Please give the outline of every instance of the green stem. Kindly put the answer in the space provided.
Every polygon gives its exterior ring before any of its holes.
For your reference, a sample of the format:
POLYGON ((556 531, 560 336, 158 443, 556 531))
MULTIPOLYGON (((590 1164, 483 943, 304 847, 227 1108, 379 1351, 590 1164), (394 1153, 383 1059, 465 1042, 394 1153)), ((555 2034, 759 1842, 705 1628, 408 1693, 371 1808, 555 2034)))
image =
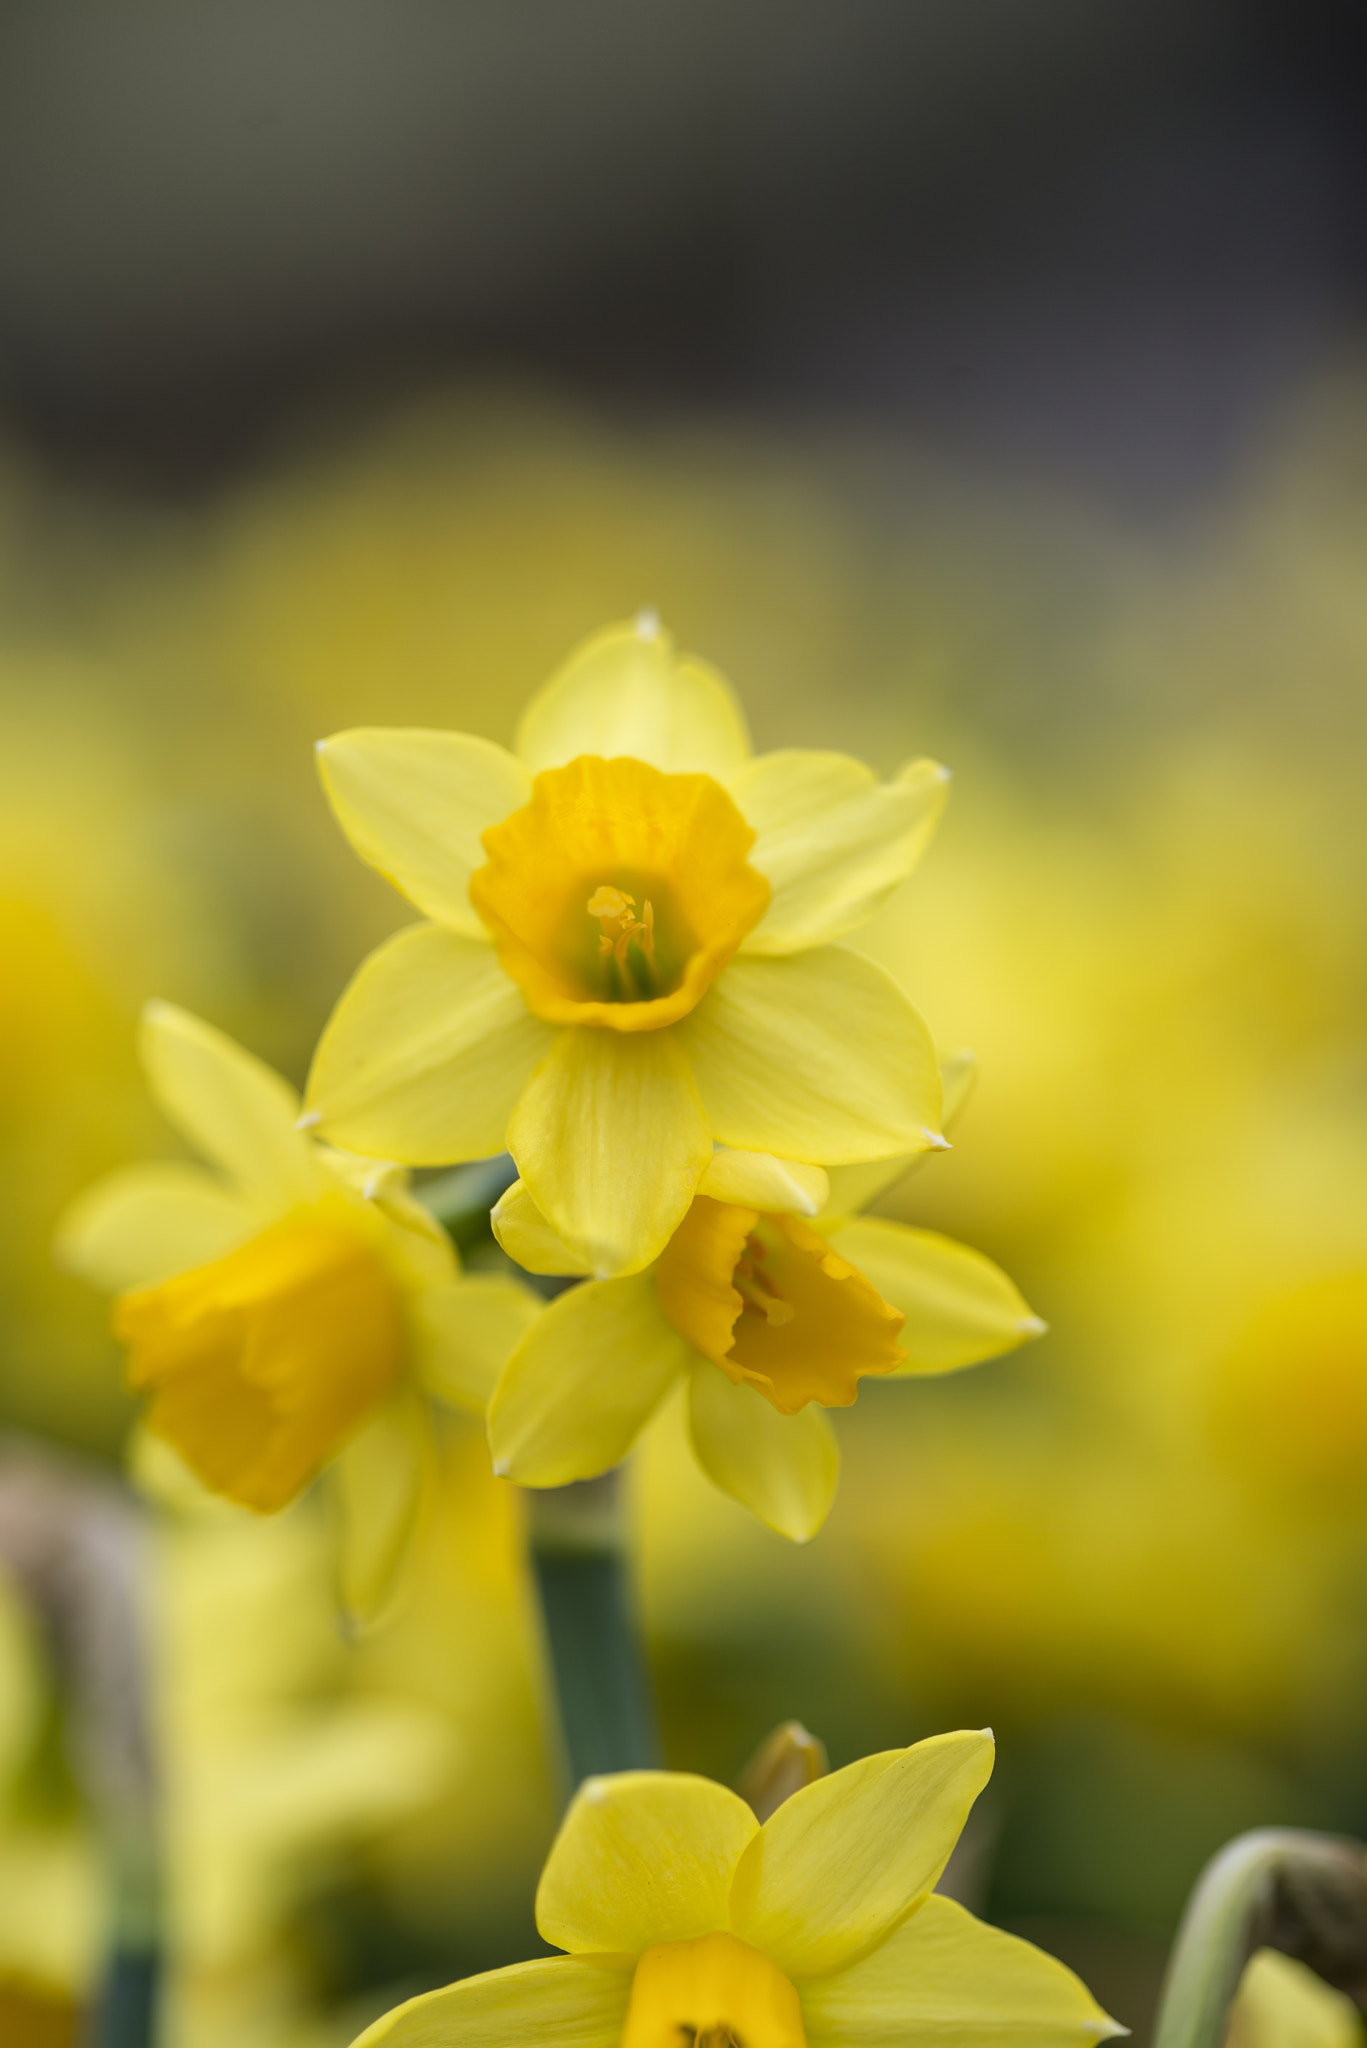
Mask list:
POLYGON ((621 1468, 597 1479, 528 1493, 531 1559, 540 1598, 566 1760, 573 1785, 595 1774, 659 1765, 660 1751, 651 1687, 639 1631, 631 1582, 621 1468))
POLYGON ((1259 1947, 1273 1947, 1298 1958, 1362 2006, 1367 1988, 1367 1853, 1354 1842, 1304 1831, 1268 1829, 1245 1834, 1229 1844, 1208 1864, 1190 1898, 1170 1957, 1152 2048, 1222 2048, 1231 2002, 1248 1959, 1259 1947))
POLYGON ((481 1239, 489 1237, 491 1209, 517 1177, 517 1169, 507 1153, 484 1160, 467 1163, 417 1187, 413 1192, 443 1226, 461 1251, 466 1251, 481 1239))

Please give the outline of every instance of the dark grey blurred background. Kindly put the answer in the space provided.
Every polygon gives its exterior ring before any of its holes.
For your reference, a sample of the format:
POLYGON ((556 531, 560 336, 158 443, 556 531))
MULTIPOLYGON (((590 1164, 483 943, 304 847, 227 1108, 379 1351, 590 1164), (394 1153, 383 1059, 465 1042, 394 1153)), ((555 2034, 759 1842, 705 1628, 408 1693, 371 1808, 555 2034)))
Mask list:
POLYGON ((1053 475, 1146 519, 1223 478, 1259 417, 1353 342, 1365 300, 1364 10, 1292 0, 620 0, 9 0, 0 13, 0 416, 50 460, 159 492, 200 492, 271 448, 284 420, 370 402, 455 371, 530 377, 610 407, 720 410, 868 425, 994 472, 1053 475))

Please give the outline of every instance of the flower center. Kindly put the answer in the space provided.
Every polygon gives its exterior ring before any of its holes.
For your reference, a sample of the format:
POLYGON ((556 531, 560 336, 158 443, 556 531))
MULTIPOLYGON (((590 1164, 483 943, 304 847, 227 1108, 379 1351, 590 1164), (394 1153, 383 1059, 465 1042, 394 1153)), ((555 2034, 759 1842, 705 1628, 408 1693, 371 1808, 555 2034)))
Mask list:
POLYGON ((717 1933, 695 1940, 656 1944, 642 1952, 635 1971, 620 2048, 807 2048, 799 1997, 793 1985, 769 1958, 730 1934, 717 1933))
POLYGON ((625 1031, 661 1028, 691 1011, 768 906, 769 886, 746 862, 754 835, 721 786, 705 775, 668 775, 634 759, 585 756, 535 777, 531 802, 483 835, 488 861, 471 879, 470 900, 490 932, 505 970, 518 982, 532 1011, 548 1021, 594 1025, 625 1031))
POLYGON ((685 1338, 736 1383, 750 1383, 783 1414, 795 1414, 812 1399, 827 1407, 853 1404, 860 1376, 891 1372, 906 1354, 896 1341, 905 1318, 884 1301, 868 1280, 795 1217, 770 1215, 698 1195, 655 1266, 655 1283, 664 1313, 685 1338))
POLYGON ((148 1424, 172 1443, 210 1489, 265 1513, 283 1506, 391 1386, 401 1370, 405 1340, 395 1285, 360 1235, 337 1224, 309 1217, 277 1224, 220 1260, 118 1300, 114 1332, 129 1345, 129 1384, 152 1393, 148 1424))

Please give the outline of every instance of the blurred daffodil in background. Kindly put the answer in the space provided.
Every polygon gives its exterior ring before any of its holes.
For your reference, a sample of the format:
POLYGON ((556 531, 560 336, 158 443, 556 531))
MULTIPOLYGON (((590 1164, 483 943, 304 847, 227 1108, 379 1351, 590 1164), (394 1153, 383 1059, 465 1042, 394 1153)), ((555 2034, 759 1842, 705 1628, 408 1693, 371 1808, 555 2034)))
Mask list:
POLYGON ((363 965, 323 1034, 309 1080, 309 1113, 328 1136, 366 1152, 432 1165, 509 1151, 548 1225, 600 1279, 639 1271, 661 1252, 688 1209, 714 1143, 821 1162, 878 1159, 940 1143, 940 1082, 925 1024, 890 977, 835 942, 862 923, 914 865, 944 805, 945 770, 916 759, 886 786, 850 756, 785 749, 752 759, 743 714, 727 683, 694 657, 680 657, 652 613, 582 644, 525 710, 514 755, 470 735, 365 729, 337 735, 319 748, 325 790, 354 847, 433 920, 401 933, 363 965))
POLYGON ((463 1274, 447 1234, 408 1193, 403 1172, 332 1151, 298 1130, 299 1102, 285 1081, 213 1028, 169 1005, 154 1004, 143 1015, 142 1052, 150 1083, 168 1119, 217 1169, 167 1163, 126 1167, 84 1195, 62 1224, 58 1249, 68 1266, 117 1291, 114 1328, 129 1350, 129 1383, 151 1397, 146 1420, 210 1490, 263 1514, 281 1509, 326 1465, 342 1516, 340 1585, 349 1610, 367 1618, 386 1600, 434 1470, 428 1395, 482 1413, 499 1366, 538 1312, 535 1298, 511 1278, 463 1274))

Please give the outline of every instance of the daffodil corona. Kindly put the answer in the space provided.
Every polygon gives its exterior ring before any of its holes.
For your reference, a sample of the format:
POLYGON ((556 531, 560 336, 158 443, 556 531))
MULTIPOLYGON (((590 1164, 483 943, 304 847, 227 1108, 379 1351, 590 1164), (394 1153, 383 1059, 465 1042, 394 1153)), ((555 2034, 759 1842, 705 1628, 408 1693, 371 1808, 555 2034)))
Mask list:
MULTIPOLYGON (((862 1171, 844 1188, 822 1169, 762 1154, 718 1149, 682 1222, 648 1272, 574 1287, 553 1301, 510 1356, 489 1406, 489 1431, 495 1469, 528 1486, 554 1485, 599 1474, 624 1457, 641 1428, 678 1382, 687 1381, 692 1446, 708 1475, 781 1533, 805 1541, 825 1520, 838 1480, 838 1448, 823 1409, 852 1405, 862 1378, 942 1373, 1001 1354, 1044 1330, 1006 1275, 980 1253, 924 1230, 851 1213, 914 1163, 906 1158, 862 1171)), ((560 1274, 585 1272, 519 1181, 501 1200, 493 1214, 494 1231, 509 1254, 529 1271, 560 1274)), ((952 1072, 946 1093, 961 1092, 961 1072, 952 1072)))
POLYGON ((360 969, 323 1034, 308 1087, 308 1115, 335 1143, 413 1164, 447 1163, 508 1150, 550 1227, 601 1278, 639 1271, 660 1253, 687 1211, 716 1143, 826 1162, 867 1161, 939 1145, 941 1100, 933 1049, 918 1012, 887 973, 835 941, 862 923, 914 865, 942 810, 948 775, 934 761, 915 761, 888 785, 847 755, 791 750, 751 758, 741 711, 726 683, 645 617, 590 639, 530 704, 513 754, 468 735, 398 730, 343 732, 319 748, 324 788, 349 839, 430 919, 386 942, 360 969))
POLYGON ((297 1129, 299 1103, 286 1082, 226 1037, 184 1012, 157 1002, 145 1011, 140 1048, 152 1087, 167 1118, 219 1171, 169 1163, 130 1167, 95 1185, 68 1213, 58 1239, 66 1263, 117 1294, 113 1327, 128 1347, 130 1385, 150 1396, 146 1420, 209 1489, 260 1513, 279 1510, 328 1465, 344 1517, 343 1591, 359 1614, 382 1601, 430 1469, 427 1393, 482 1414, 498 1369, 538 1313, 534 1297, 512 1279, 463 1275, 446 1234, 407 1192, 405 1172, 328 1148, 297 1129))
POLYGON ((933 1890, 993 1761, 991 1735, 966 1731, 868 1757, 793 1794, 762 1825, 738 1795, 711 1781, 683 1774, 636 1772, 586 1781, 575 1797, 550 1854, 537 1894, 538 1931, 563 1954, 487 1973, 413 1999, 369 2027, 354 2048, 453 2048, 464 2042, 511 2048, 536 2040, 574 2041, 578 2048, 889 2048, 931 2048, 949 2038, 980 2048, 1083 2048, 1122 2032, 1066 1967, 1024 1941, 988 1926, 933 1890))

